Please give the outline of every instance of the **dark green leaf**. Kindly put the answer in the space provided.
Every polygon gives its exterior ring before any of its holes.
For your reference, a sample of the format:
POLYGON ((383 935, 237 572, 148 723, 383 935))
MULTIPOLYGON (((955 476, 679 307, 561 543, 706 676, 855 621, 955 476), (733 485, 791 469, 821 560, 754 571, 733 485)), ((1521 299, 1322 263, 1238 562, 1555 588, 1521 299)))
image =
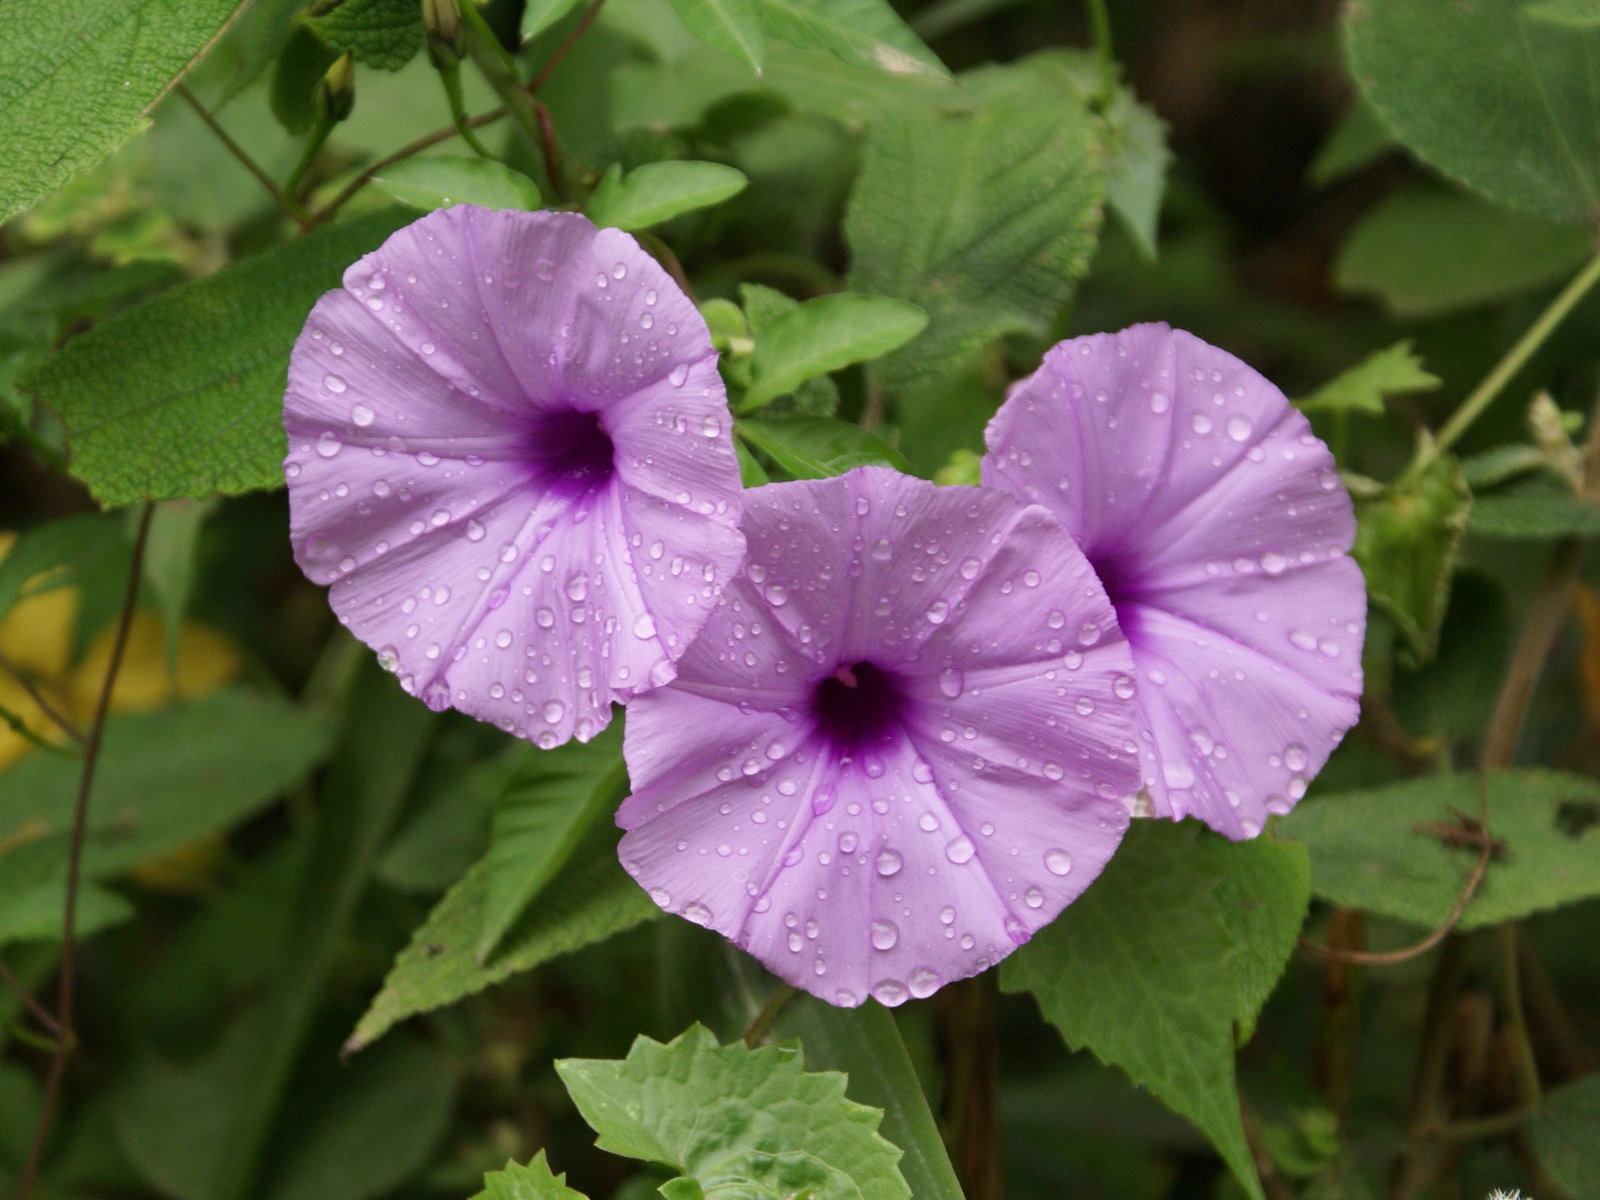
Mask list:
POLYGON ((1600 1076, 1591 1075, 1546 1093, 1537 1114, 1529 1121, 1527 1129, 1540 1165, 1551 1181, 1568 1196, 1576 1198, 1600 1196, 1600 1159, 1595 1152, 1600 1143, 1600 1076))
POLYGON ((753 383, 745 395, 739 411, 751 411, 799 387, 805 381, 891 352, 914 338, 928 326, 927 314, 912 304, 890 298, 843 293, 814 298, 769 322, 756 322, 758 335, 751 363, 753 383))
POLYGON ((422 157, 403 160, 386 168, 372 181, 396 200, 415 208, 430 210, 461 204, 472 204, 492 209, 537 210, 542 202, 537 186, 525 175, 497 161, 475 158, 452 156, 448 157, 422 157))
POLYGON ((890 447, 872 434, 854 425, 828 418, 803 417, 786 420, 739 420, 734 428, 741 438, 764 453, 796 479, 817 479, 837 476, 861 465, 885 465, 904 471, 908 469, 902 458, 890 447))
POLYGON ((751 71, 759 73, 765 57, 766 39, 757 0, 671 0, 672 6, 684 24, 695 36, 709 47, 743 60, 751 71))
MULTIPOLYGON (((720 1047, 709 1030, 697 1025, 667 1045, 638 1037, 624 1061, 558 1059, 556 1069, 582 1115, 599 1134, 597 1146, 610 1152, 675 1168, 705 1192, 761 1196, 809 1196, 819 1200, 898 1200, 912 1195, 895 1164, 902 1154, 877 1132, 883 1113, 845 1098, 846 1076, 837 1072, 807 1073, 795 1046, 771 1046, 752 1050, 738 1042, 720 1047)), ((699 1193, 683 1187, 664 1195, 699 1193)))
POLYGON ((1571 535, 1600 536, 1600 504, 1576 495, 1569 484, 1560 477, 1541 472, 1536 476, 1474 499, 1468 530, 1478 536, 1517 539, 1547 539, 1571 535))
POLYGON ((1246 1190, 1260 1200, 1260 1185, 1241 1125, 1234 1070, 1235 1029, 1249 1028, 1291 953, 1308 901, 1304 855, 1294 847, 1263 839, 1231 844, 1194 823, 1135 822, 1115 857, 1084 895, 1002 965, 1001 982, 1007 990, 1032 990, 1044 1014, 1074 1049, 1089 1048, 1103 1061, 1117 1066, 1205 1132, 1246 1190))
POLYGON ((212 111, 219 110, 264 73, 288 41, 295 26, 294 19, 305 5, 305 0, 246 0, 220 38, 213 42, 202 58, 188 74, 184 82, 212 111))
POLYGON ((886 0, 759 0, 762 19, 767 35, 800 47, 827 50, 845 61, 894 73, 947 76, 944 66, 902 20, 886 0))
POLYGON ((1322 796, 1300 805, 1277 826, 1281 835, 1305 843, 1311 854, 1313 891, 1327 900, 1433 928, 1450 915, 1479 852, 1477 845, 1453 835, 1463 816, 1476 820, 1485 799, 1487 833, 1501 844, 1458 926, 1467 931, 1600 895, 1600 784, 1577 776, 1534 769, 1490 773, 1486 789, 1475 773, 1438 777, 1368 791, 1322 796))
POLYGON ((1372 106, 1410 149, 1435 167, 1502 204, 1552 220, 1588 226, 1600 211, 1600 143, 1594 136, 1593 60, 1600 51, 1600 30, 1565 27, 1530 18, 1518 0, 1486 0, 1442 6, 1434 0, 1366 0, 1345 10, 1351 70, 1372 106))
POLYGON ((450 1004, 515 974, 660 916, 660 910, 618 864, 615 845, 620 835, 603 824, 597 825, 544 890, 542 902, 526 912, 503 938, 501 949, 486 966, 478 964, 476 950, 482 930, 488 878, 488 862, 480 862, 439 902, 396 960, 382 988, 355 1028, 346 1048, 355 1051, 371 1043, 403 1018, 450 1004))
POLYGON ((405 66, 422 48, 424 37, 419 0, 341 0, 333 8, 307 18, 307 25, 328 45, 337 51, 350 53, 359 62, 381 70, 395 71, 405 66))
POLYGON ((1388 489, 1378 496, 1356 500, 1357 530, 1352 553, 1364 572, 1369 596, 1395 620, 1419 662, 1433 657, 1460 542, 1467 527, 1472 498, 1461 477, 1459 463, 1441 453, 1414 485, 1403 491, 1388 489))
POLYGON ((5 116, 0 125, 0 222, 20 211, 108 153, 140 128, 146 113, 225 24, 240 0, 190 0, 175 5, 164 0, 78 0, 66 6, 51 0, 8 0, 0 27, 0 97, 4 98, 5 116))
POLYGON ((270 102, 273 114, 287 131, 293 134, 304 134, 309 130, 317 114, 316 86, 338 55, 307 28, 296 24, 277 60, 271 81, 270 102))
POLYGON ((565 864, 590 829, 619 802, 627 787, 627 776, 621 762, 621 724, 615 723, 589 743, 571 742, 550 752, 529 746, 495 805, 490 846, 486 859, 488 874, 476 954, 480 962, 488 959, 513 924, 565 864))
POLYGON ((63 419, 71 434, 74 472, 107 508, 145 499, 175 499, 274 487, 282 482, 282 398, 289 353, 315 299, 338 282, 345 268, 403 224, 405 217, 388 210, 337 224, 246 260, 211 277, 166 291, 95 326, 45 363, 26 384, 63 419))
POLYGON ((1412 352, 1412 342, 1406 339, 1372 355, 1319 388, 1297 404, 1304 411, 1340 411, 1382 416, 1385 396, 1414 394, 1437 388, 1442 381, 1423 369, 1421 359, 1412 352))
POLYGON ((472 1200, 588 1200, 583 1194, 565 1186, 565 1174, 555 1175, 548 1166, 545 1151, 541 1151, 525 1166, 510 1161, 502 1171, 488 1173, 485 1177, 485 1188, 472 1200))
POLYGON ((1398 189, 1369 212, 1343 245, 1335 265, 1335 282, 1344 291, 1376 295, 1399 317, 1426 317, 1483 304, 1561 279, 1576 272, 1591 253, 1586 231, 1503 209, 1467 193, 1421 184, 1398 189))
POLYGON ((608 170, 588 202, 587 213, 596 224, 632 231, 651 227, 683 214, 720 203, 743 190, 749 181, 741 171, 715 162, 665 161, 643 164, 623 176, 618 165, 608 170))

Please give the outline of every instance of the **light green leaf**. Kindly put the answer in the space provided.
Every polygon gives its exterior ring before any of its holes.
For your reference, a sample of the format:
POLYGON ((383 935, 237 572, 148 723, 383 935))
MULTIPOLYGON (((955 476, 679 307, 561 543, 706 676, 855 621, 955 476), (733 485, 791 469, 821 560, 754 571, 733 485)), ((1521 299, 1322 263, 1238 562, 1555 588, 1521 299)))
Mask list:
POLYGON ((74 472, 107 508, 142 500, 232 494, 282 484, 282 398, 289 353, 315 299, 338 283, 344 269, 406 221, 394 210, 342 222, 252 257, 211 277, 167 291, 119 313, 69 343, 24 383, 61 416, 71 435, 74 472))
POLYGON ((420 3, 416 0, 341 0, 334 7, 306 19, 307 25, 328 45, 337 51, 350 53, 359 62, 381 70, 396 71, 403 67, 421 50, 424 39, 420 3))
MULTIPOLYGON (((749 1049, 739 1042, 722 1047, 703 1026, 696 1025, 665 1046, 640 1036, 624 1061, 557 1059, 556 1069, 582 1115, 599 1134, 597 1145, 606 1151, 675 1168, 705 1192, 807 1197, 817 1200, 901 1200, 912 1195, 895 1164, 902 1154, 877 1132, 883 1113, 845 1098, 846 1077, 838 1072, 806 1073, 798 1049, 791 1045, 749 1049)), ((695 1195, 695 1190, 681 1186, 666 1194, 695 1195)))
POLYGON ((847 1071, 846 1095, 855 1101, 884 1111, 880 1134, 904 1152, 898 1166, 916 1200, 962 1200, 963 1195, 938 1127, 891 1011, 874 1003, 855 1009, 840 1009, 804 994, 793 997, 773 1023, 774 1037, 798 1037, 809 1070, 847 1071))
POLYGON ((359 1022, 345 1048, 352 1051, 368 1045, 405 1017, 444 1006, 522 971, 660 916, 661 911, 623 870, 615 855, 618 832, 602 822, 595 826, 544 890, 541 902, 523 914, 502 939, 500 951, 484 966, 475 956, 481 934, 488 881, 488 861, 479 862, 438 903, 394 962, 381 990, 359 1022))
POLYGON ((855 425, 829 418, 801 417, 782 420, 740 419, 734 429, 747 443, 766 454, 795 479, 818 479, 836 476, 862 465, 882 465, 905 471, 909 469, 902 458, 882 440, 855 425))
POLYGON ((537 186, 525 175, 497 161, 473 157, 407 158, 385 169, 372 181, 396 200, 413 207, 430 211, 458 204, 472 204, 492 209, 537 210, 542 202, 537 186))
POLYGON ((0 560, 0 619, 23 599, 79 583, 82 578, 95 576, 101 564, 109 564, 117 573, 126 574, 121 568, 132 552, 120 519, 92 513, 60 518, 24 531, 0 560))
POLYGON ((167 502, 156 507, 151 518, 143 564, 145 578, 157 594, 165 631, 168 672, 176 670, 180 631, 193 582, 196 551, 201 528, 217 502, 213 498, 202 501, 180 500, 167 502))
POLYGON ((1332 902, 1434 928, 1451 913, 1479 851, 1473 844, 1453 844, 1449 830, 1458 828, 1461 815, 1477 820, 1482 799, 1487 799, 1487 830, 1505 848, 1492 858, 1484 878, 1462 915, 1459 928, 1465 932, 1600 895, 1600 783, 1577 776, 1537 769, 1489 773, 1486 789, 1476 774, 1440 776, 1367 791, 1321 796, 1301 804, 1278 823, 1279 835, 1305 843, 1311 855, 1313 891, 1332 902))
POLYGON ((527 42, 562 19, 578 5, 579 0, 530 0, 523 12, 520 30, 521 41, 527 42))
MULTIPOLYGON (((59 941, 61 937, 65 896, 65 880, 57 880, 0 895, 0 946, 13 942, 36 941, 59 941)), ((75 925, 76 936, 81 939, 134 917, 134 908, 122 896, 92 884, 81 884, 78 892, 75 925)))
POLYGON ((621 726, 615 723, 589 743, 571 742, 550 752, 529 746, 495 804, 490 846, 486 858, 488 874, 477 953, 479 962, 487 960, 508 930, 568 860, 586 833, 621 799, 627 788, 627 777, 621 761, 621 726))
POLYGON ((1420 358, 1412 352, 1412 341, 1404 340, 1373 354, 1355 366, 1343 372, 1297 404, 1303 411, 1336 411, 1383 415, 1385 396, 1413 394, 1436 389, 1442 381, 1424 369, 1420 358))
POLYGON ((754 382, 740 405, 740 412, 756 409, 781 395, 791 393, 805 381, 891 352, 914 338, 928 326, 928 314, 914 305, 893 298, 846 294, 828 295, 809 300, 769 323, 761 324, 751 363, 754 382))
MULTIPOLYGON (((173 709, 113 716, 107 723, 82 859, 86 878, 106 878, 217 829, 225 829, 256 811, 303 777, 327 750, 330 735, 321 716, 295 710, 281 700, 240 690, 225 690, 173 709)), ((64 878, 80 761, 49 755, 31 755, 0 774, 0 895, 17 894, 32 887, 64 878)))
POLYGON ((1157 258, 1157 232, 1168 166, 1172 158, 1166 142, 1166 125, 1150 108, 1138 101, 1130 89, 1124 86, 1115 90, 1111 102, 1101 114, 1106 145, 1107 205, 1126 231, 1140 254, 1149 262, 1157 258))
POLYGON ((1136 821, 1110 864, 1082 897, 1002 964, 1001 983, 1007 991, 1031 990, 1045 1015, 1073 1049, 1088 1048, 1198 1126, 1214 1144, 1248 1194, 1261 1200, 1260 1184, 1241 1124, 1234 1066, 1236 1028, 1249 1029, 1291 953, 1308 901, 1304 856, 1294 848, 1267 839, 1232 844, 1194 823, 1136 821))
POLYGON ((547 1164, 546 1151, 542 1150, 525 1166, 509 1161, 503 1171, 486 1173, 484 1189, 472 1200, 588 1200, 583 1194, 565 1186, 565 1173, 556 1176, 547 1164))
POLYGON ((1517 0, 1487 0, 1442 6, 1434 0, 1366 0, 1345 10, 1350 66, 1369 103, 1403 143, 1425 161, 1499 203, 1555 221, 1589 226, 1600 212, 1600 140, 1595 139, 1592 62, 1600 50, 1600 30, 1569 28, 1530 18, 1517 0))
POLYGON ((1543 1094, 1539 1112, 1529 1120, 1527 1127, 1540 1166, 1550 1179, 1565 1195, 1576 1198, 1600 1196, 1600 1157, 1596 1157, 1595 1148, 1600 1145, 1600 1076, 1591 1075, 1543 1094))
POLYGON ((1469 522, 1469 532, 1478 536, 1511 539, 1550 539, 1571 535, 1600 536, 1600 504, 1576 494, 1565 480, 1558 476, 1542 472, 1538 475, 1485 495, 1475 496, 1469 522))
POLYGON ((1600 26, 1600 0, 1541 0, 1526 5, 1524 11, 1531 18, 1556 24, 1572 26, 1600 26))
POLYGON ((1072 94, 1039 86, 1039 74, 1025 66, 986 69, 963 79, 967 103, 886 110, 872 127, 864 145, 862 169, 847 210, 845 231, 853 256, 849 289, 908 300, 929 313, 930 326, 916 343, 876 363, 874 374, 909 423, 921 398, 939 391, 963 364, 1003 334, 1022 332, 1045 337, 1094 248, 1106 186, 1095 120, 1072 94))
POLYGON ((1367 214, 1341 247, 1334 269, 1335 283, 1344 291, 1377 296, 1397 316, 1409 318, 1433 316, 1483 304, 1563 279, 1576 272, 1591 254, 1587 232, 1501 208, 1472 195, 1429 184, 1415 184, 1394 191, 1367 214))
POLYGON ((1370 598, 1394 619, 1419 663, 1429 660, 1435 652, 1457 554, 1468 523, 1472 497, 1461 476, 1459 462, 1441 453, 1417 482, 1405 491, 1386 489, 1377 496, 1356 499, 1357 531, 1351 553, 1362 568, 1370 598))
POLYGON ((97 161, 144 125, 144 117, 191 61, 217 36, 238 5, 238 0, 193 0, 175 5, 164 0, 78 0, 66 6, 51 0, 7 0, 0 28, 0 96, 6 112, 0 130, 0 221, 10 217, 97 161))
POLYGON ((745 175, 734 168, 711 162, 667 161, 643 164, 622 177, 620 166, 611 166, 587 204, 587 214, 595 224, 632 231, 651 227, 686 213, 719 204, 742 191, 749 183, 745 175))
POLYGON ((827 50, 847 62, 901 74, 925 74, 943 78, 949 74, 937 58, 896 13, 886 0, 759 0, 763 22, 767 35, 797 46, 827 50))
POLYGON ((765 55, 766 39, 757 0, 671 0, 672 6, 686 27, 707 46, 743 60, 753 72, 760 73, 765 55))

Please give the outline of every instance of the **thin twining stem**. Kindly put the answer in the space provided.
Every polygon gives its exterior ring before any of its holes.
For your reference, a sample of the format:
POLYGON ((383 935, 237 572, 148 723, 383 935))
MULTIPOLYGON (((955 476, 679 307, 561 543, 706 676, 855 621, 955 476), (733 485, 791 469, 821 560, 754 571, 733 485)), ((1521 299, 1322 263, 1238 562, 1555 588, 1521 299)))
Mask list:
POLYGON ((304 230, 309 224, 310 217, 290 199, 267 172, 240 146, 185 84, 179 83, 175 90, 230 153, 263 187, 281 211, 304 230))
POLYGON ((90 800, 111 701, 127 645, 136 606, 154 505, 147 501, 142 508, 135 538, 127 583, 108 662, 86 739, 70 837, 61 938, 61 958, 54 1018, 55 1048, 48 1070, 44 1095, 28 1159, 21 1178, 17 1200, 30 1200, 42 1163, 44 1148, 61 1093, 67 1059, 75 1046, 74 1003, 77 904, 90 800))
POLYGON ((0 959, 0 981, 4 981, 19 997, 28 1011, 54 1038, 59 1037, 59 1027, 54 1015, 47 1010, 17 978, 4 961, 0 959))
POLYGON ((0 654, 0 669, 11 675, 43 715, 75 742, 84 743, 85 735, 72 721, 51 702, 30 676, 1 651, 0 654))

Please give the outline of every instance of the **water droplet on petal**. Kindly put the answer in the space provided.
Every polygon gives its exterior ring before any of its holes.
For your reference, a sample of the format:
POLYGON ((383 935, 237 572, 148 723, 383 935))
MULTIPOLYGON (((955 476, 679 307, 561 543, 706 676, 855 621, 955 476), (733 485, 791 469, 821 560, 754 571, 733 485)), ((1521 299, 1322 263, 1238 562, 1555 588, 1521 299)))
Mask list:
POLYGON ((886 951, 894 947, 898 940, 899 930, 894 922, 884 919, 873 921, 871 928, 871 942, 874 948, 880 951, 886 951))
POLYGON ((958 865, 964 864, 972 859, 975 853, 975 847, 970 838, 963 834, 950 842, 945 848, 945 856, 951 862, 958 865))
POLYGON ((1065 876, 1070 873, 1072 866, 1070 857, 1065 850, 1058 848, 1053 848, 1045 852, 1044 861, 1047 870, 1057 876, 1065 876))
POLYGON ((893 849, 885 848, 876 856, 875 867, 878 875, 882 877, 891 877, 895 875, 901 870, 903 863, 903 857, 893 849))

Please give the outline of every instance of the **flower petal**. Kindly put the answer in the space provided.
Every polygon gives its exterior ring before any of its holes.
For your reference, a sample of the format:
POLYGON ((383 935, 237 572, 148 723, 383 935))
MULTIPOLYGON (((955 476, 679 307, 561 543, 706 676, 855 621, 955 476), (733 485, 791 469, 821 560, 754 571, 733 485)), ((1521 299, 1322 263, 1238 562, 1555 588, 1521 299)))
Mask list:
POLYGON ((1357 716, 1366 599, 1360 572, 1347 554, 1354 532, 1353 511, 1328 451, 1277 389, 1239 360, 1181 331, 1148 325, 1059 344, 1034 376, 1017 386, 988 429, 984 482, 1048 506, 1076 536, 1105 582, 1134 651, 1144 731, 1145 784, 1157 815, 1197 816, 1232 838, 1255 836, 1269 812, 1290 806, 1357 716))

